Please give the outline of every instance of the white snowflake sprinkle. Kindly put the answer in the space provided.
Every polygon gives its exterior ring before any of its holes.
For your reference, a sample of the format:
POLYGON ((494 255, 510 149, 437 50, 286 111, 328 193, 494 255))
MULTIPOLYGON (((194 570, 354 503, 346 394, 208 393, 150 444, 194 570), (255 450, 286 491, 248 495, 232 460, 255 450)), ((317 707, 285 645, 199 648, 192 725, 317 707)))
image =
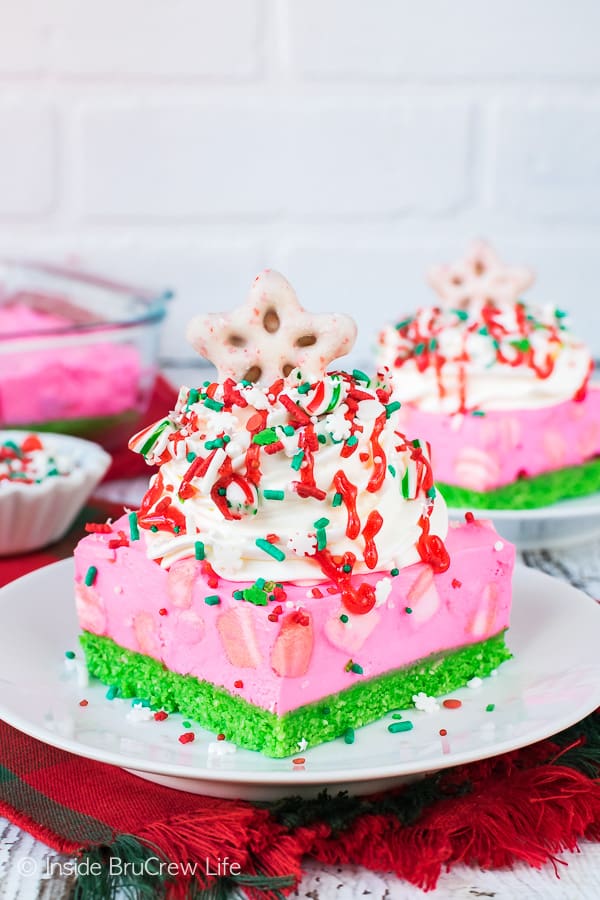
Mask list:
POLYGON ((417 694, 412 696, 412 700, 415 705, 416 709, 424 712, 430 714, 436 713, 441 709, 435 697, 431 697, 422 691, 417 694))
POLYGON ((467 681, 467 687, 471 689, 477 689, 481 687, 483 683, 483 681, 480 677, 476 676, 467 681))
POLYGON ((502 550, 504 547, 504 543, 500 540, 494 543, 494 550, 498 552, 502 550))
POLYGON ((135 724, 151 720, 153 717, 153 712, 149 707, 141 703, 134 703, 126 716, 127 720, 135 724))
POLYGON ((307 749, 308 745, 308 741, 303 737, 298 741, 297 746, 297 752, 303 752, 307 749))
POLYGON ((297 556, 310 556, 314 555, 317 546, 316 535, 302 532, 295 532, 288 538, 287 545, 297 556))

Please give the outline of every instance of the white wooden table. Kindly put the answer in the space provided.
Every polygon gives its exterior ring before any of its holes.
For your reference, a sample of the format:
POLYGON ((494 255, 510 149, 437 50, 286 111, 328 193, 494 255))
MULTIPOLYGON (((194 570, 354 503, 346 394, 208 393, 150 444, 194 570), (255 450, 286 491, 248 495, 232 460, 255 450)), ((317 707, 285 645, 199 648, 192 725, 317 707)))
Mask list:
MULTIPOLYGON (((581 853, 564 855, 558 879, 551 864, 539 872, 521 864, 507 871, 484 871, 460 865, 443 875, 436 890, 428 895, 390 874, 375 874, 360 868, 324 866, 309 862, 302 883, 292 897, 313 900, 409 900, 427 896, 435 900, 471 900, 490 897, 499 900, 593 900, 600 897, 600 844, 582 843, 581 853)), ((67 860, 0 818, 0 900, 61 900, 69 895, 74 880, 59 870, 56 865, 67 860), (52 877, 45 875, 53 869, 52 877)), ((600 541, 555 552, 547 550, 526 552, 523 556, 524 562, 571 583, 600 599, 600 541)), ((146 478, 127 482, 112 482, 103 488, 103 497, 135 506, 148 483, 146 478)))

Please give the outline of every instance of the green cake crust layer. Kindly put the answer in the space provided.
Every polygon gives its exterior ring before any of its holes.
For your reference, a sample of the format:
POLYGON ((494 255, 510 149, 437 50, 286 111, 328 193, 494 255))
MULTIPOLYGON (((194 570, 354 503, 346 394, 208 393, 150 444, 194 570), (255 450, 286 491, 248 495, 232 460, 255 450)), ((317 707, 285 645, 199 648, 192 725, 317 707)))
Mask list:
POLYGON ((229 693, 224 689, 190 675, 183 676, 170 671, 155 659, 123 648, 108 638, 85 632, 80 637, 90 674, 118 690, 118 696, 148 701, 152 708, 181 713, 208 730, 226 735, 227 740, 247 749, 260 751, 268 756, 278 758, 296 754, 301 738, 311 747, 342 736, 348 728, 357 728, 379 719, 390 711, 413 706, 412 696, 422 691, 429 696, 440 696, 463 686, 473 677, 484 677, 512 655, 506 646, 503 632, 484 641, 421 660, 412 666, 357 683, 346 690, 279 716, 229 693))
POLYGON ((479 492, 458 486, 445 483, 437 483, 448 505, 457 508, 494 509, 533 509, 547 506, 558 501, 586 496, 600 491, 600 457, 576 466, 562 468, 530 478, 524 478, 487 492, 479 492))

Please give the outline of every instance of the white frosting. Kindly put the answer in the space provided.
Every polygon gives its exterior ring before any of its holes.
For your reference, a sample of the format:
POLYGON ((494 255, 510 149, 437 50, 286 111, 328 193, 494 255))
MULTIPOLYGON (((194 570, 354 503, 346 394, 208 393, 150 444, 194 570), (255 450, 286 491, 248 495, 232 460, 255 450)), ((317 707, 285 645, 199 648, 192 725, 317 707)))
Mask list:
MULTIPOLYGON (((300 497, 293 485, 302 478, 296 455, 304 428, 290 429, 290 413, 279 399, 273 400, 268 388, 254 386, 238 387, 240 394, 253 404, 244 408, 234 405, 228 410, 210 409, 202 398, 188 405, 189 389, 182 388, 177 406, 152 446, 151 428, 132 439, 132 449, 144 448, 148 462, 162 462, 160 474, 164 487, 159 501, 168 495, 185 517, 185 530, 175 535, 166 530, 146 531, 149 554, 167 567, 178 559, 193 555, 196 541, 202 540, 207 559, 218 574, 231 580, 269 579, 306 582, 324 579, 319 564, 311 557, 317 545, 317 520, 329 519, 325 529, 328 551, 336 556, 350 550, 357 558, 353 572, 370 571, 364 559, 365 537, 349 538, 346 533, 348 511, 345 503, 334 506, 334 477, 341 469, 357 490, 356 506, 362 533, 370 513, 377 510, 384 522, 375 537, 378 571, 410 565, 421 559, 415 546, 421 534, 420 517, 430 514, 430 532, 444 538, 447 531, 447 511, 442 497, 428 498, 417 482, 417 463, 411 457, 427 451, 423 447, 417 451, 398 429, 399 410, 389 410, 378 441, 385 455, 385 474, 381 486, 373 492, 367 489, 374 472, 371 437, 376 420, 386 416, 386 406, 397 399, 392 394, 383 404, 376 394, 376 387, 390 387, 378 381, 373 388, 332 373, 302 392, 302 380, 291 375, 282 393, 310 415, 316 436, 322 436, 314 455, 314 482, 327 498, 300 497), (264 428, 273 429, 284 448, 272 454, 262 445, 260 451, 261 479, 249 502, 241 486, 230 483, 226 496, 231 511, 241 517, 228 520, 210 495, 219 469, 228 457, 235 475, 246 476, 246 451, 253 441, 246 424, 258 409, 267 409, 264 428), (189 453, 205 459, 214 450, 213 460, 205 474, 190 481, 197 493, 181 502, 176 495, 190 466, 189 453), (276 534, 275 546, 286 554, 282 562, 270 557, 255 541, 276 534), (368 395, 348 419, 347 391, 355 389, 368 395), (340 456, 352 424, 358 440, 353 453, 347 457, 340 456), (223 446, 206 448, 206 443, 225 436, 223 446), (268 499, 269 491, 284 492, 284 500, 268 499)), ((212 397, 218 404, 223 398, 223 386, 218 384, 212 397)))
POLYGON ((475 409, 486 411, 512 409, 532 409, 556 404, 572 399, 585 382, 590 370, 591 356, 584 343, 576 339, 565 326, 563 316, 552 308, 537 309, 526 305, 526 339, 531 346, 533 361, 525 360, 513 343, 523 340, 523 322, 518 320, 518 304, 508 304, 498 307, 494 319, 499 327, 498 348, 489 333, 479 333, 486 326, 482 314, 482 304, 472 304, 467 311, 444 310, 434 307, 419 310, 409 326, 403 329, 387 326, 380 334, 377 362, 381 366, 387 366, 393 373, 398 393, 402 400, 414 404, 426 412, 448 414, 475 409), (432 340, 438 343, 433 354, 415 353, 415 348, 432 340), (464 383, 464 409, 461 409, 461 387, 464 383), (547 377, 540 376, 549 366, 551 370, 547 377), (442 362, 436 367, 435 353, 442 362))

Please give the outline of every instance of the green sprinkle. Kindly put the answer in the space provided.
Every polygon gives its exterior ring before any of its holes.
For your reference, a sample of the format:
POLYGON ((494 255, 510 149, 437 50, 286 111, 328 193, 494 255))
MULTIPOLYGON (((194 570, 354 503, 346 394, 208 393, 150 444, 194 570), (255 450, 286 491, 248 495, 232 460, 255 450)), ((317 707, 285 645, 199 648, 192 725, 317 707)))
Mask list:
POLYGON ((393 713, 391 717, 395 720, 401 720, 402 718, 402 714, 395 712, 397 713, 393 713))
POLYGON ((332 506, 335 507, 339 507, 342 503, 343 499, 342 495, 338 492, 336 492, 333 497, 332 502, 332 506))
POLYGON ((189 451, 186 455, 186 460, 191 463, 195 460, 197 455, 194 451, 189 451))
POLYGON ((497 339, 493 339, 492 342, 494 349, 498 350, 500 347, 500 343, 497 339))
POLYGON ((75 658, 76 656, 75 652, 70 650, 66 651, 65 652, 65 657, 70 660, 75 658))
POLYGON ((278 490, 266 489, 262 492, 265 499, 276 500, 280 500, 278 501, 284 500, 285 495, 283 490, 278 490))
POLYGON ((256 579, 255 586, 262 590, 266 589, 265 588, 266 582, 264 578, 260 578, 256 579))
POLYGON ((184 729, 189 729, 191 728, 191 724, 188 720, 182 722, 182 727, 186 728, 184 729))
POLYGON ((413 611, 412 608, 407 606, 406 608, 405 606, 405 612, 410 615, 413 611))
POLYGON ((458 319, 462 321, 466 321, 468 318, 468 312, 458 309, 453 309, 452 312, 456 315, 458 319))
POLYGON ((174 525, 173 528, 173 530, 175 534, 179 534, 180 530, 180 526, 178 525, 174 525))
POLYGON ((565 318, 569 314, 563 310, 559 309, 555 309, 555 316, 557 319, 561 319, 565 318))
POLYGON ((435 337, 430 339, 429 344, 429 349, 432 351, 436 350, 438 345, 438 341, 435 337))
POLYGON ((427 492, 426 494, 428 498, 433 499, 437 496, 437 492, 435 486, 432 486, 427 492))
POLYGON ((293 426, 289 425, 286 425, 282 427, 282 429, 283 433, 287 436, 292 436, 295 432, 295 430, 293 426))
POLYGON ((404 721, 398 721, 391 723, 388 727, 388 731, 392 733, 396 733, 409 731, 413 729, 413 723, 408 720, 404 721))
POLYGON ((150 527, 150 531, 154 533, 158 532, 159 528, 155 525, 153 525, 150 527))
POLYGON ((483 327, 479 329, 478 333, 484 336, 488 336, 489 334, 489 332, 487 326, 483 326, 483 327))
POLYGON ((196 541, 194 546, 195 552, 195 556, 196 560, 204 560, 205 556, 205 545, 201 540, 196 541))
POLYGON ((311 385, 309 382, 305 382, 301 384, 297 387, 297 389, 298 393, 302 394, 306 394, 311 389, 311 385))
POLYGON ((219 487, 217 491, 217 494, 220 496, 226 496, 227 492, 226 488, 224 487, 219 487))
POLYGON ((390 570, 390 574, 394 577, 396 577, 399 573, 399 569, 396 567, 395 567, 390 570))
POLYGON ((491 712, 495 710, 495 704, 491 703, 486 706, 486 712, 491 712))
POLYGON ((138 524, 137 515, 134 511, 128 514, 131 541, 136 541, 140 539, 140 536, 138 524))
POLYGON ((485 415, 485 411, 481 410, 472 410, 472 415, 476 417, 484 417, 485 415))
POLYGON ((346 442, 347 446, 351 446, 350 447, 354 446, 358 443, 358 439, 355 435, 351 435, 347 440, 346 442))
POLYGON ((396 471, 395 467, 391 464, 389 464, 388 467, 388 469, 393 478, 394 477, 396 476, 396 471))
POLYGON ((264 590, 257 583, 241 591, 242 597, 240 598, 254 605, 261 606, 266 606, 268 603, 267 596, 264 590))
POLYGON ((296 472, 300 469, 302 462, 304 458, 304 450, 300 449, 294 456, 292 459, 291 466, 296 472))
POLYGON ((425 343, 421 342, 414 346, 414 353, 417 357, 418 356, 422 355, 425 350, 426 346, 425 343))
POLYGON ((204 598, 205 604, 211 606, 220 605, 220 598, 216 595, 209 595, 204 598))
POLYGON ((357 381, 364 382, 368 384, 370 380, 369 376, 361 370, 353 369, 352 374, 353 379, 357 381))
POLYGON ((324 444, 327 442, 327 439, 325 434, 318 434, 317 438, 319 443, 324 444))
POLYGON ((205 380, 203 383, 203 385, 206 389, 207 388, 209 387, 211 383, 209 380, 205 380))
POLYGON ((278 441, 278 437, 274 429, 275 428, 266 428, 252 436, 252 442, 256 444, 264 446, 269 445, 278 441))
POLYGON ((117 685, 111 685, 106 692, 106 698, 109 700, 113 700, 119 694, 119 689, 117 685))
POLYGON ((324 550, 327 545, 327 537, 325 529, 316 529, 317 545, 317 551, 324 550))
POLYGON ((393 401, 386 405, 385 406, 386 418, 390 418, 391 415, 396 411, 401 408, 401 403, 398 401, 393 401))
POLYGON ((350 564, 346 564, 342 567, 342 571, 345 573, 349 573, 352 571, 352 567, 350 564))
POLYGON ((282 550, 265 539, 261 538, 257 538, 255 541, 256 546, 278 561, 283 561, 285 558, 285 554, 282 550))
POLYGON ((524 338, 522 339, 509 342, 516 349, 522 352, 526 352, 529 351, 531 345, 528 339, 524 338))
POLYGON ((346 624, 349 620, 349 619, 348 615, 344 614, 341 614, 339 618, 342 623, 346 624))
POLYGON ((92 586, 96 580, 97 572, 97 568, 94 566, 90 566, 87 571, 85 577, 84 581, 86 586, 92 586))
POLYGON ((353 727, 348 727, 344 734, 344 739, 345 743, 350 745, 354 743, 355 737, 355 733, 353 727))
POLYGON ((350 671, 356 674, 363 674, 364 672, 362 666, 357 663, 352 663, 351 668, 350 666, 350 671))
POLYGON ((410 317, 401 321, 395 325, 396 330, 401 330, 405 328, 413 322, 414 318, 415 317, 410 317))
POLYGON ((330 520, 324 517, 317 519, 313 524, 316 529, 324 528, 330 524, 330 520))
POLYGON ((240 600, 244 599, 243 592, 242 590, 235 590, 232 595, 235 600, 240 600))
POLYGON ((214 411, 219 412, 223 409, 224 404, 222 402, 212 399, 214 398, 206 397, 204 401, 204 406, 214 411))
POLYGON ((187 405, 190 406, 198 402, 200 394, 197 388, 190 389, 188 394, 187 405))

